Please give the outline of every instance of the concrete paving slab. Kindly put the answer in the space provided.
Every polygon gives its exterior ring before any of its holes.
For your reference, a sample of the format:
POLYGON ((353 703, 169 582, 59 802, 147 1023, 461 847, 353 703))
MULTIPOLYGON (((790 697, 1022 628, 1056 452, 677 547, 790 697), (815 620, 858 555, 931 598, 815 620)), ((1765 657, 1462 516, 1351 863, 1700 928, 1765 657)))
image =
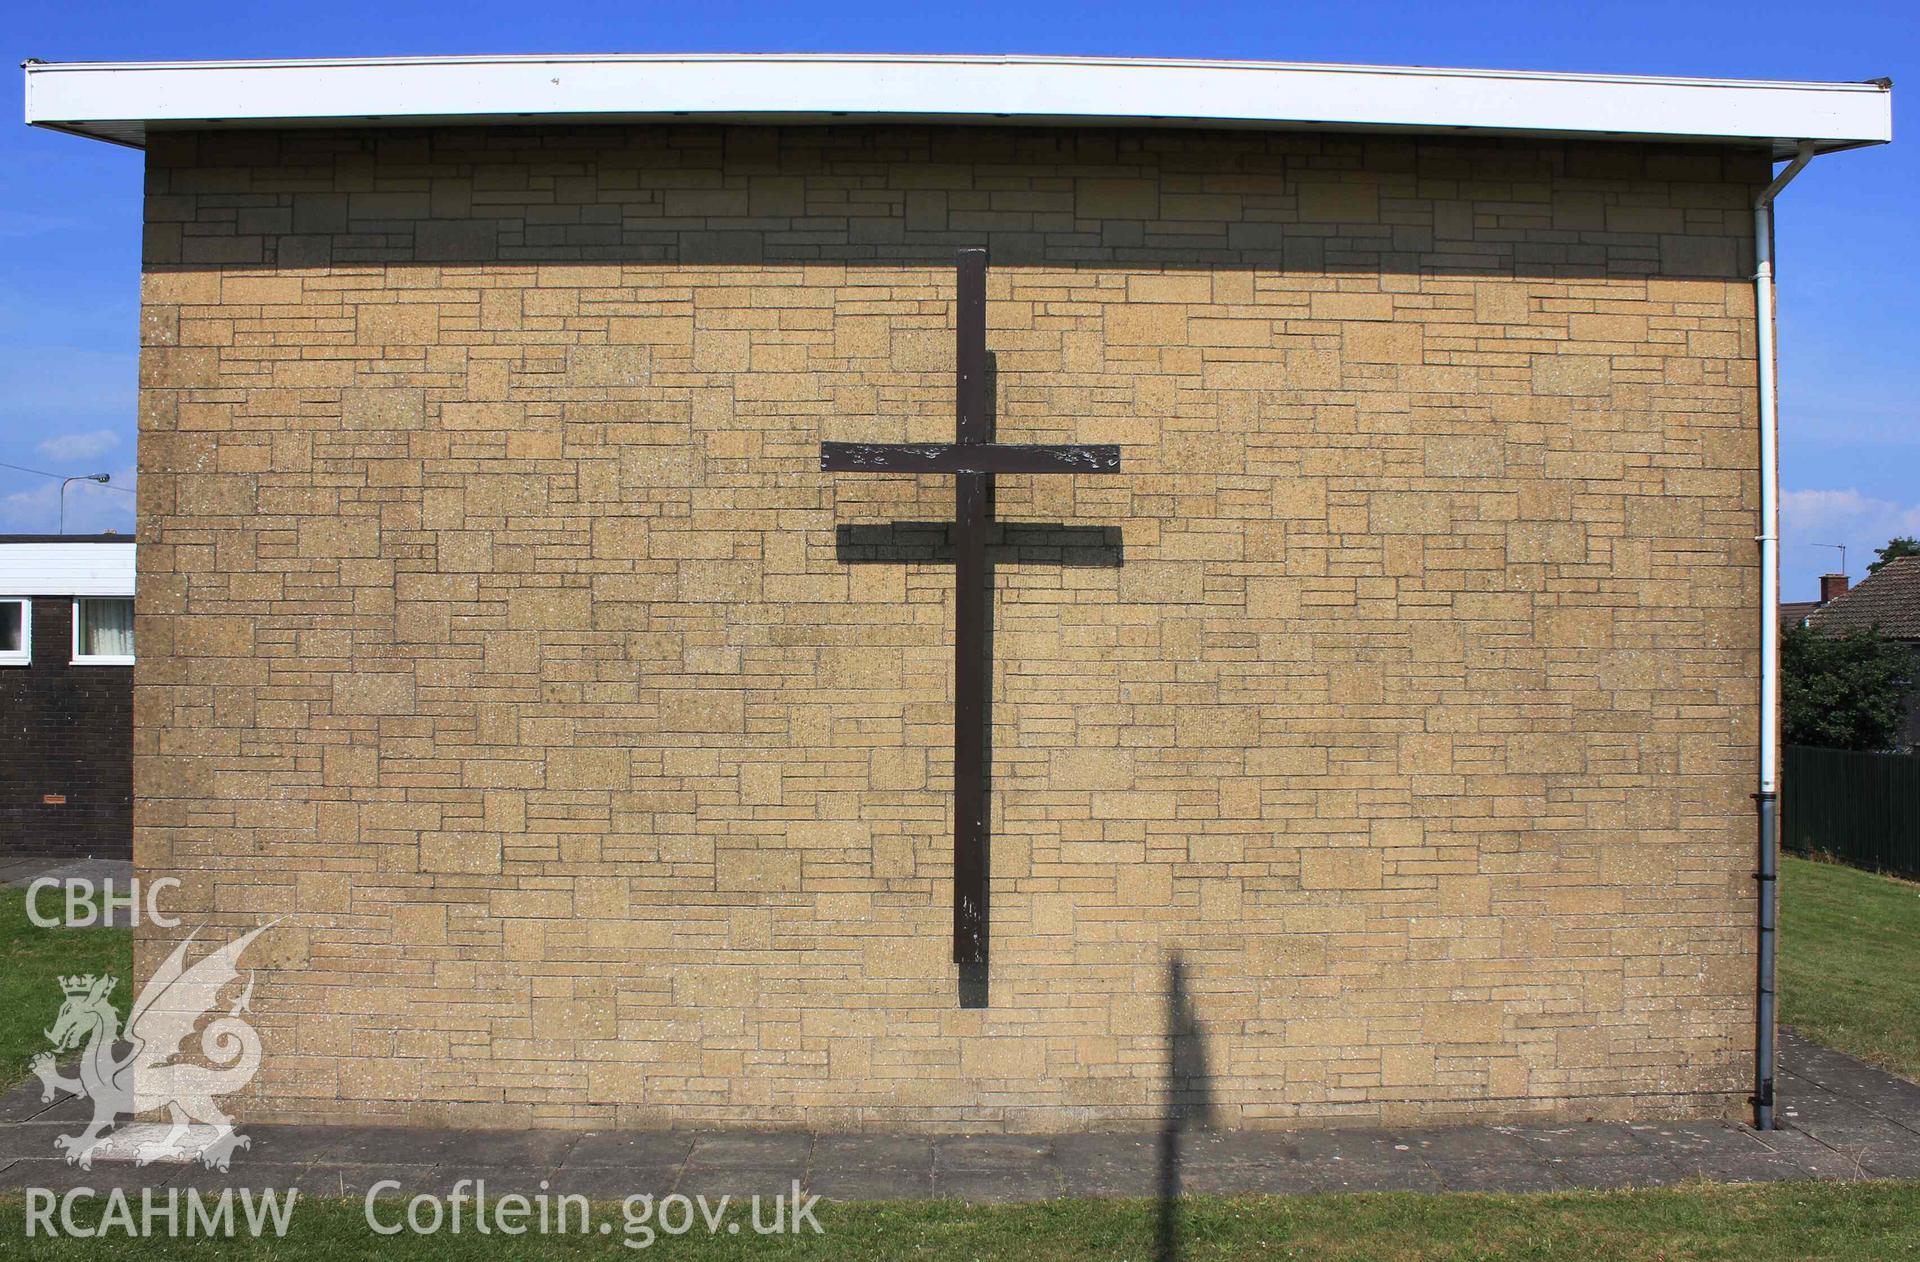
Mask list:
POLYGON ((1159 1188, 1160 1138, 1150 1134, 1087 1134, 1057 1136, 1054 1143, 1054 1161, 1070 1196, 1152 1196, 1159 1188))
POLYGON ((1748 1152, 1763 1151, 1752 1130, 1725 1122, 1662 1122, 1629 1124, 1628 1131, 1645 1148, 1671 1157, 1682 1153, 1715 1152, 1748 1152))
POLYGON ((1553 1159, 1552 1172, 1573 1187, 1587 1189, 1617 1189, 1664 1186, 1683 1181, 1688 1176, 1677 1164, 1655 1154, 1584 1153, 1553 1159))
POLYGON ((503 1169, 530 1170, 551 1169, 561 1165, 582 1136, 577 1132, 541 1131, 467 1130, 455 1132, 451 1141, 436 1150, 436 1159, 443 1165, 458 1169, 472 1169, 476 1174, 503 1169))
POLYGON ((540 1193, 557 1194, 558 1189, 554 1181, 558 1172, 554 1167, 537 1164, 518 1169, 471 1167, 459 1164, 443 1164, 433 1168, 424 1185, 412 1188, 412 1192, 426 1192, 446 1198, 458 1187, 467 1199, 476 1199, 483 1195, 489 1200, 511 1194, 530 1196, 540 1193))
POLYGON ((465 1137, 464 1132, 421 1127, 368 1127, 350 1129, 329 1152, 328 1159, 331 1164, 368 1164, 391 1163, 411 1165, 437 1165, 443 1154, 459 1145, 465 1137))
POLYGON ((1313 1173, 1320 1190, 1332 1192, 1390 1191, 1398 1190, 1436 1192, 1445 1190, 1440 1177, 1426 1162, 1415 1159, 1396 1165, 1380 1163, 1348 1162, 1325 1169, 1315 1169, 1313 1173))
POLYGON ((1437 1159, 1429 1157, 1427 1163, 1446 1191, 1515 1193, 1565 1190, 1568 1185, 1548 1166, 1539 1162, 1523 1160, 1463 1160, 1437 1159))
POLYGON ((674 1190, 689 1196, 703 1195, 712 1198, 728 1196, 741 1200, 756 1196, 767 1198, 791 1193, 796 1182, 804 1187, 807 1182, 807 1170, 803 1161, 754 1165, 741 1164, 709 1165, 689 1161, 683 1168, 674 1190))
POLYGON ((1299 1159, 1310 1162, 1368 1163, 1388 1160, 1402 1142, 1394 1132, 1373 1128, 1339 1128, 1293 1132, 1286 1135, 1285 1139, 1299 1159))
POLYGON ((551 1173, 552 1195, 577 1194, 596 1202, 620 1202, 633 1195, 648 1195, 658 1199, 675 1191, 682 1170, 678 1163, 639 1162, 619 1165, 564 1166, 551 1173))
POLYGON ((830 1200, 848 1201, 925 1199, 933 1196, 933 1179, 930 1159, 915 1161, 869 1161, 845 1160, 823 1161, 816 1144, 815 1157, 806 1182, 807 1190, 830 1200))
POLYGON ((310 1177, 313 1167, 305 1164, 247 1161, 242 1154, 227 1173, 209 1169, 197 1162, 182 1169, 166 1186, 198 1190, 204 1193, 215 1193, 228 1188, 264 1191, 298 1190, 302 1196, 332 1194, 316 1187, 310 1177))
POLYGON ((48 1123, 32 1122, 0 1127, 0 1157, 9 1160, 23 1158, 40 1160, 65 1159, 65 1153, 55 1147, 56 1137, 73 1132, 73 1126, 48 1123))
MULTIPOLYGON (((1303 1162, 1276 1160, 1228 1165, 1198 1164, 1181 1170, 1179 1185, 1181 1191, 1191 1194, 1219 1194, 1304 1195, 1326 1190, 1326 1186, 1317 1172, 1303 1162)), ((1153 1185, 1139 1195, 1158 1195, 1157 1178, 1153 1185)))
POLYGON ((977 1166, 968 1168, 943 1170, 936 1167, 933 1173, 933 1192, 936 1197, 981 1204, 1032 1202, 1056 1198, 1065 1194, 1065 1187, 1056 1170, 1042 1166, 1023 1169, 1011 1169, 977 1166))
POLYGON ((1864 1167, 1877 1177, 1907 1179, 1920 1179, 1920 1152, 1909 1146, 1883 1146, 1863 1150, 1857 1155, 1864 1167))
POLYGON ((1674 1164, 1683 1176, 1724 1183, 1756 1183, 1803 1179, 1815 1176, 1807 1168, 1777 1153, 1760 1150, 1752 1152, 1701 1152, 1684 1154, 1674 1160, 1674 1164))
POLYGON ((650 1165, 678 1165, 686 1159, 695 1141, 695 1136, 682 1132, 650 1131, 583 1132, 570 1147, 562 1163, 566 1167, 650 1165))
MULTIPOLYGON (((232 1128, 221 1128, 208 1125, 191 1125, 178 1129, 165 1122, 131 1122, 100 1136, 90 1155, 93 1162, 168 1163, 182 1165, 202 1159, 203 1154, 230 1134, 232 1128)), ((242 1135, 237 1137, 237 1146, 243 1151, 251 1146, 251 1140, 242 1135)))
POLYGON ((103 1196, 112 1188, 133 1189, 164 1186, 182 1173, 182 1167, 171 1164, 155 1164, 142 1167, 126 1163, 96 1164, 90 1170, 64 1160, 19 1159, 0 1172, 0 1189, 43 1188, 58 1192, 84 1187, 90 1187, 103 1196))
POLYGON ((935 1170, 986 1169, 1035 1165, 1046 1161, 1050 1156, 1052 1144, 1048 1137, 996 1135, 939 1137, 933 1141, 935 1170))
MULTIPOLYGON (((330 1197, 361 1198, 377 1185, 391 1181, 397 1186, 380 1188, 379 1197, 410 1197, 434 1186, 438 1168, 429 1164, 350 1164, 325 1161, 305 1167, 300 1177, 302 1188, 311 1188, 310 1195, 330 1197)), ((251 1178, 237 1163, 231 1177, 234 1183, 251 1178)))
POLYGON ((22 856, 0 862, 0 883, 23 888, 42 878, 50 878, 63 884, 70 880, 90 881, 97 891, 106 880, 111 880, 117 893, 131 890, 133 867, 130 860, 87 858, 77 859, 72 856, 22 856))
POLYGON ((71 1096, 57 1095, 53 1100, 43 1100, 41 1083, 36 1079, 29 1079, 7 1091, 0 1099, 0 1124, 33 1120, 48 1121, 68 1121, 77 1119, 83 1122, 91 1118, 92 1110, 89 1102, 71 1096))
POLYGON ((701 1136, 695 1141, 688 1157, 689 1163, 705 1165, 760 1165, 795 1164, 804 1167, 812 1148, 812 1136, 805 1132, 782 1132, 760 1133, 731 1132, 701 1136))
POLYGON ((1523 1141, 1534 1154, 1551 1159, 1578 1156, 1633 1156, 1646 1151, 1626 1125, 1588 1122, 1551 1125, 1533 1125, 1498 1129, 1523 1141))
POLYGON ((878 1135, 843 1135, 823 1134, 815 1136, 812 1150, 811 1165, 815 1173, 841 1168, 876 1168, 895 1167, 929 1169, 932 1157, 932 1139, 924 1136, 878 1135))
POLYGON ((250 1139, 251 1145, 245 1154, 249 1163, 306 1164, 329 1158, 355 1131, 349 1127, 287 1124, 242 1124, 239 1129, 250 1139))
POLYGON ((1524 1139, 1503 1129, 1490 1127, 1457 1127, 1450 1128, 1401 1132, 1398 1139, 1430 1162, 1510 1164, 1525 1161, 1534 1155, 1524 1139))

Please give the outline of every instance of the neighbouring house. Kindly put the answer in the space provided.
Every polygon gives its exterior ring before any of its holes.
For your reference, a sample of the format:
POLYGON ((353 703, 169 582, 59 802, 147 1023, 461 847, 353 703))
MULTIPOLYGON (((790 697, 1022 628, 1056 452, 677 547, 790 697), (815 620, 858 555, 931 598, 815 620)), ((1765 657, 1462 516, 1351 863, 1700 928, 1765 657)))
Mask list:
POLYGON ((1783 633, 1803 625, 1808 615, 1820 605, 1820 601, 1796 601, 1794 602, 1781 602, 1779 606, 1779 630, 1783 633))
MULTIPOLYGON (((1876 629, 1883 637, 1905 644, 1914 654, 1916 675, 1920 675, 1920 557, 1899 557, 1888 562, 1849 589, 1844 575, 1830 591, 1823 576, 1822 603, 1806 615, 1806 626, 1818 632, 1841 633, 1857 629, 1876 629)), ((1899 740, 1901 749, 1920 748, 1920 689, 1908 697, 1907 715, 1899 740)))
POLYGON ((133 684, 136 545, 129 537, 110 535, 88 536, 0 535, 0 860, 25 856, 130 857, 132 836, 133 684))
POLYGON ((1818 599, 1811 601, 1780 602, 1779 607, 1779 629, 1783 634, 1788 630, 1805 625, 1809 616, 1829 601, 1846 592, 1849 578, 1844 573, 1827 573, 1820 576, 1820 594, 1818 599))
POLYGON ((247 1118, 566 1126, 641 1125, 1043 1130, 1146 1123, 1198 1088, 1221 1126, 1744 1113, 1771 1093, 1769 996, 1756 991, 1757 852, 1765 864, 1773 740, 1761 731, 1776 610, 1769 222, 1776 165, 1889 139, 1889 87, 1379 68, 1025 58, 622 56, 27 66, 29 121, 145 150, 137 869, 180 879, 180 927, 139 926, 137 972, 196 930, 204 944, 274 920, 247 958, 264 1063, 238 1107, 247 1118), (1186 1039, 1182 1083, 1167 1083, 1169 1007, 1186 1039))

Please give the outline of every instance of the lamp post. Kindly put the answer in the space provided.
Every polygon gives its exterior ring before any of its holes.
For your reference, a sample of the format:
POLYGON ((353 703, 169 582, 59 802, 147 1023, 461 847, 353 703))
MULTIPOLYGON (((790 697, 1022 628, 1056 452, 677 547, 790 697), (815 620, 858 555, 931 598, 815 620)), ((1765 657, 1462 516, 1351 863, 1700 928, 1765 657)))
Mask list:
POLYGON ((110 475, 104 473, 93 475, 78 475, 62 479, 60 490, 60 534, 65 535, 65 517, 64 498, 67 487, 71 482, 83 480, 104 484, 110 482, 110 475))

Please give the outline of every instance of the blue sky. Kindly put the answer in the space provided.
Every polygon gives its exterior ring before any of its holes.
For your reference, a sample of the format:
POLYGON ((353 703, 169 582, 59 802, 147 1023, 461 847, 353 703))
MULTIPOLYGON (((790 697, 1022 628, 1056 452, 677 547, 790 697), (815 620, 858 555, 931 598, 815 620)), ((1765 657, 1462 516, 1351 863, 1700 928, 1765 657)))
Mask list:
MULTIPOLYGON (((1635 3, 1312 0, 1154 4, 986 0, 966 6, 866 2, 537 4, 466 0, 460 3, 164 4, 21 4, 0 28, 9 62, 450 53, 654 51, 900 51, 1217 57, 1773 78, 1896 80, 1896 137, 1905 137, 1920 93, 1920 2, 1819 3, 1675 0, 1635 3)), ((1782 366, 1785 596, 1807 598, 1839 554, 1816 543, 1847 543, 1854 577, 1891 533, 1920 534, 1920 137, 1885 148, 1820 158, 1781 200, 1778 224, 1782 366)), ((133 486, 140 160, 132 151, 12 125, 0 126, 0 461, 61 473, 109 472, 116 487, 133 486)), ((0 468, 0 531, 55 529, 55 482, 0 468)), ((131 529, 134 496, 78 483, 68 494, 69 529, 131 529)))

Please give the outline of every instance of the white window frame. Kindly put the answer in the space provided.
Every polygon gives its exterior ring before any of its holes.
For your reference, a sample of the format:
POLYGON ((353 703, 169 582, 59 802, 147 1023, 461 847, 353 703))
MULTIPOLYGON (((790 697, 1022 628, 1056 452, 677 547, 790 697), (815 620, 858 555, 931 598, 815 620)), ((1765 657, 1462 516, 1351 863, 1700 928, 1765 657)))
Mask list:
POLYGON ((30 666, 32 655, 32 599, 23 597, 0 597, 0 604, 18 604, 21 608, 21 647, 17 650, 0 649, 0 666, 30 666))
POLYGON ((124 600, 131 604, 132 597, 110 596, 75 596, 71 606, 72 632, 70 665, 81 666, 130 666, 135 664, 135 656, 110 654, 87 655, 80 653, 81 637, 80 609, 84 600, 124 600))

